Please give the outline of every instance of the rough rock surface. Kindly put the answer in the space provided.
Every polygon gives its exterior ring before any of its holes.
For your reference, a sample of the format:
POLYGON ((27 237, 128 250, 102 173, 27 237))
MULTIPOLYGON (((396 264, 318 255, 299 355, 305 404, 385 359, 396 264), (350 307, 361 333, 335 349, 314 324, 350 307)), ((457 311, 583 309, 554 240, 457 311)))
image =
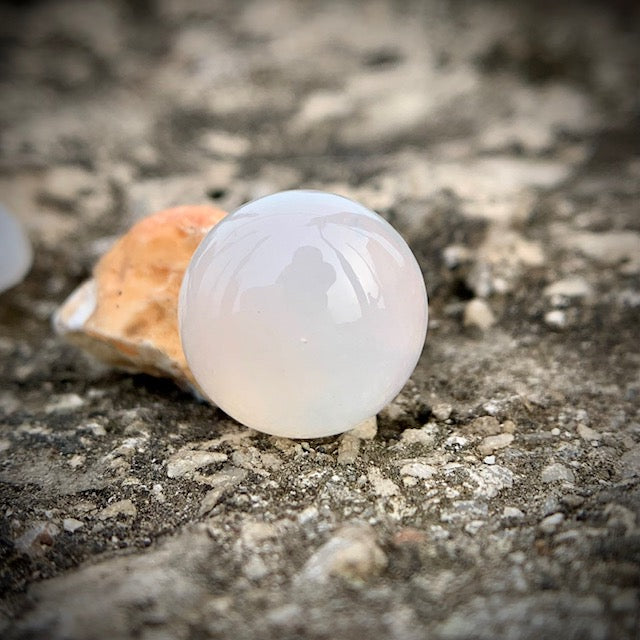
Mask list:
POLYGON ((178 326, 178 300, 183 277, 195 251, 210 229, 227 214, 214 206, 199 205, 174 207, 151 215, 138 222, 100 258, 93 270, 93 277, 80 285, 54 314, 53 323, 57 333, 107 364, 134 372, 173 378, 184 387, 196 386, 181 345, 178 326))
POLYGON ((638 357, 640 157, 637 146, 638 11, 633 2, 513 3, 499 2, 255 2, 64 0, 0 6, 3 61, 0 79, 0 200, 25 223, 35 245, 35 266, 23 284, 0 296, 0 635, 7 639, 366 638, 416 639, 635 638, 640 624, 640 434, 638 357), (301 186, 337 191, 379 211, 407 237, 421 264, 429 287, 431 324, 427 346, 410 384, 366 432, 304 443, 258 435, 166 381, 112 372, 80 356, 51 332, 50 314, 81 281, 116 236, 145 214, 185 202, 214 204, 226 210, 266 192, 301 186), (465 325, 465 308, 479 300, 494 320, 490 326, 465 325))

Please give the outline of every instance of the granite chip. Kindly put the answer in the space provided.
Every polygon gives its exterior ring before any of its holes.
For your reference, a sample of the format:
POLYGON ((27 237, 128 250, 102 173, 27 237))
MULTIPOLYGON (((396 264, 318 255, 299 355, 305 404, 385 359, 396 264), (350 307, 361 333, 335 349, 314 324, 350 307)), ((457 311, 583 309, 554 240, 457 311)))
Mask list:
POLYGON ((553 463, 544 467, 541 473, 541 480, 546 483, 551 483, 559 481, 564 481, 574 483, 575 481, 575 475, 573 471, 561 463, 553 463))
POLYGON ((100 519, 105 520, 118 517, 118 516, 133 517, 137 516, 137 509, 131 499, 124 499, 110 504, 101 511, 98 515, 100 519))

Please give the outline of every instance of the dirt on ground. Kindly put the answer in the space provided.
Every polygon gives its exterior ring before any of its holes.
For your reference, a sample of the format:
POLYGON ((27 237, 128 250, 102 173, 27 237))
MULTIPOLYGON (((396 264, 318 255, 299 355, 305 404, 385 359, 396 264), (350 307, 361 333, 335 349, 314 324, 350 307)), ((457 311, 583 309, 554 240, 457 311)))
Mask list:
POLYGON ((640 15, 634 2, 358 2, 159 0, 65 0, 0 6, 0 202, 23 221, 34 243, 35 263, 25 282, 0 296, 0 636, 11 640, 388 638, 409 640, 638 638, 640 623, 640 176, 639 117, 640 15), (420 262, 430 296, 430 325, 426 345, 413 377, 372 428, 316 441, 294 441, 258 434, 166 381, 109 370, 64 343, 51 329, 51 315, 118 234, 145 215, 174 204, 210 202, 228 210, 266 193, 299 186, 345 194, 378 211, 404 235, 420 262))

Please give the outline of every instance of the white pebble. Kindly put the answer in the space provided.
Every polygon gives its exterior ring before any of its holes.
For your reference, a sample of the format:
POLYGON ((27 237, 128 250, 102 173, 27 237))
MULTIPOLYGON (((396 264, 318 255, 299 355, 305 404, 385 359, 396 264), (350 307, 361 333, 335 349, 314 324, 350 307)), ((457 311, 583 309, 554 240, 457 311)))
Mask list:
POLYGON ((544 290, 544 295, 552 298, 556 296, 560 296, 568 298, 580 298, 590 296, 592 292, 591 288, 587 281, 577 276, 573 276, 555 282, 548 286, 544 290))
POLYGON ((477 446, 481 454, 486 455, 493 453, 496 450, 504 448, 508 446, 513 442, 514 438, 513 434, 505 433, 489 436, 488 436, 482 440, 482 442, 477 446))
POLYGON ((478 298, 470 301, 467 304, 464 311, 464 325, 476 327, 482 330, 487 330, 496 323, 495 317, 490 307, 484 300, 478 298))
POLYGON ((463 263, 469 260, 471 256, 469 249, 460 245, 448 245, 443 251, 442 257, 445 264, 449 269, 453 269, 463 263))
POLYGON ((590 441, 598 441, 603 437, 600 433, 580 422, 577 426, 577 430, 578 434, 583 440, 590 441))
POLYGON ((472 536, 476 534, 479 530, 485 523, 484 521, 480 520, 473 520, 465 525, 464 530, 472 536))
POLYGON ((101 511, 98 515, 100 519, 104 520, 121 516, 135 517, 137 514, 137 510, 131 499, 125 499, 110 504, 101 511))
POLYGON ((559 481, 564 481, 572 483, 575 482, 575 476, 572 470, 560 463, 552 463, 544 468, 541 473, 541 478, 543 482, 548 483, 559 481))
POLYGON ((402 466, 400 470, 400 474, 422 479, 429 479, 435 474, 436 470, 433 466, 418 462, 411 462, 402 466))
POLYGON ((297 582, 300 586, 305 583, 325 583, 333 576, 354 581, 363 581, 381 572, 387 566, 387 557, 377 542, 374 530, 365 525, 346 525, 338 531, 310 557, 297 578, 297 582))
POLYGON ((432 413, 435 418, 440 421, 444 421, 448 419, 451 415, 453 409, 450 404, 443 403, 439 403, 434 405, 432 409, 432 413))
POLYGON ((566 312, 557 309, 547 312, 544 317, 546 324, 551 327, 557 329, 562 329, 566 327, 567 323, 566 312))
POLYGON ((541 530, 545 533, 553 533, 564 520, 565 516, 561 513, 555 513, 546 517, 541 521, 539 526, 541 530))
POLYGON ((78 529, 84 526, 83 522, 74 518, 65 518, 63 521, 63 529, 68 532, 73 533, 78 529))
POLYGON ((495 416, 500 410, 500 404, 496 400, 491 400, 486 402, 482 406, 483 410, 487 413, 488 416, 495 416))

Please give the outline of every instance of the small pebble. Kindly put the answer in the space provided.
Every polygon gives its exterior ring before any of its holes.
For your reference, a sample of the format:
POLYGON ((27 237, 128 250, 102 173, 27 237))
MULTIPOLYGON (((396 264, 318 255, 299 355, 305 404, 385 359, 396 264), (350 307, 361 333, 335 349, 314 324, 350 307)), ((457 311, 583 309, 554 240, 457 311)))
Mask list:
POLYGON ((591 296, 592 290, 587 281, 580 277, 576 276, 572 276, 555 282, 547 286, 544 290, 544 295, 552 298, 556 296, 560 296, 568 298, 581 298, 591 296))
POLYGON ((585 500, 584 497, 573 494, 566 494, 561 497, 561 502, 568 507, 575 508, 583 504, 585 500))
POLYGON ((485 437, 478 447, 481 454, 486 455, 493 453, 496 450, 504 448, 508 446, 513 442, 514 438, 513 434, 507 433, 495 435, 485 437))
POLYGON ((63 521, 63 530, 72 533, 74 532, 85 525, 83 522, 74 518, 65 518, 63 521))
POLYGON ((348 432, 342 435, 338 451, 337 462, 344 465, 353 464, 358 458, 360 451, 360 439, 352 436, 348 432))
POLYGON ((549 483, 560 481, 575 482, 575 476, 572 470, 560 463, 552 463, 544 468, 541 473, 541 478, 542 482, 549 483))
POLYGON ((124 499, 109 505, 99 513, 99 518, 104 520, 116 517, 120 515, 135 517, 137 514, 137 510, 131 499, 124 499))
POLYGON ((509 557, 512 561, 514 563, 519 565, 524 563, 526 560, 526 555, 524 552, 520 551, 515 551, 509 555, 509 557))
POLYGON ((608 503, 604 510, 604 514, 607 518, 607 527, 614 528, 623 529, 628 536, 636 527, 636 514, 625 506, 614 503, 608 503))
POLYGON ((212 510, 226 494, 230 493, 236 485, 243 481, 247 475, 247 471, 242 468, 231 467, 212 475, 199 477, 199 481, 212 487, 205 495, 201 503, 199 511, 200 516, 204 515, 212 510))
POLYGON ((464 528, 465 532, 469 533, 471 535, 475 535, 479 530, 485 523, 484 521, 480 520, 473 520, 466 524, 464 528))
POLYGON ((359 455, 362 440, 370 440, 374 439, 377 433, 377 417, 372 416, 341 436, 337 459, 339 464, 353 464, 357 459, 359 455))
POLYGON ((640 476, 640 445, 636 445, 623 454, 621 458, 622 472, 622 478, 630 478, 636 476, 640 476))
POLYGON ((393 495, 397 495, 400 493, 399 489, 392 480, 385 478, 377 467, 371 467, 368 472, 367 476, 373 491, 377 496, 386 497, 393 495))
POLYGON ((275 524, 258 521, 247 521, 242 527, 240 538, 244 548, 255 550, 268 540, 275 539, 278 535, 278 530, 275 524))
POLYGON ((472 421, 469 426, 472 432, 487 436, 495 435, 501 433, 501 427, 499 422, 494 416, 482 416, 472 421))
POLYGON ((372 440, 376 437, 378 425, 376 415, 366 419, 345 434, 350 435, 361 440, 372 440))
POLYGON ((46 175, 41 189, 40 196, 46 200, 51 201, 63 206, 70 206, 83 195, 90 193, 96 188, 96 176, 92 173, 80 167, 69 165, 59 165, 50 169, 46 175))
POLYGON ((105 436, 107 432, 103 425, 93 422, 91 422, 84 425, 83 428, 85 430, 91 432, 92 436, 99 437, 105 436))
POLYGON ((452 406, 449 404, 443 403, 439 403, 434 405, 432 409, 432 413, 435 418, 440 421, 444 421, 448 419, 451 415, 452 411, 452 406))
POLYGON ((482 404, 483 411, 484 410, 488 416, 494 416, 498 414, 500 410, 500 403, 495 400, 490 400, 482 404))
POLYGON ((463 322, 464 326, 469 326, 478 328, 484 331, 488 329, 495 324, 496 320, 492 311, 488 304, 482 299, 477 298, 468 302, 465 308, 463 322))
POLYGON ((171 456, 167 463, 167 476, 170 478, 190 477, 196 470, 211 464, 227 461, 228 456, 223 453, 198 450, 182 449, 171 456))
POLYGON ((70 412, 84 405, 85 401, 77 394, 73 393, 69 393, 56 396, 44 408, 46 413, 63 413, 70 412))
POLYGON ((260 557, 254 554, 243 566, 243 572, 245 576, 251 580, 258 580, 268 575, 269 571, 268 567, 260 557))
POLYGON ((554 310, 546 313, 544 317, 546 324, 550 327, 556 329, 564 329, 567 325, 567 321, 566 312, 559 310, 554 310))
POLYGON ((69 459, 68 464, 74 469, 76 469, 81 466, 85 463, 85 456, 80 454, 76 454, 69 459))
POLYGON ((511 420, 507 420, 502 424, 502 428, 505 433, 514 433, 516 429, 516 424, 511 420))
POLYGON ((301 606, 297 604, 290 603, 281 606, 266 613, 266 621, 271 625, 279 627, 291 627, 295 628, 303 618, 305 614, 301 606))
POLYGON ((424 531, 411 527, 403 527, 394 534, 392 540, 394 545, 400 546, 404 545, 413 546, 427 542, 428 538, 424 531))
POLYGON ((421 479, 428 479, 432 477, 437 470, 432 466, 418 462, 411 462, 413 463, 408 463, 401 467, 400 474, 410 476, 421 479))
POLYGON ((466 447, 469 443, 468 439, 462 436, 458 436, 454 435, 447 438, 444 443, 445 448, 456 452, 466 447))
POLYGON ((545 533, 549 534, 554 532, 564 520, 565 518, 564 514, 560 513, 555 513, 546 517, 541 521, 539 526, 541 530, 545 533))
POLYGON ((445 265, 450 269, 454 269, 464 262, 468 262, 471 256, 471 253, 468 248, 460 245, 450 245, 444 248, 442 255, 445 265))
POLYGON ((597 441, 601 440, 602 436, 600 433, 581 423, 577 425, 577 433, 583 440, 588 441, 597 441))
POLYGON ((163 492, 163 486, 159 483, 155 483, 152 488, 153 495, 158 502, 163 503, 167 500, 163 492))
POLYGON ((381 572, 387 566, 387 557, 376 541, 375 531, 366 525, 347 525, 339 530, 309 558, 298 578, 299 582, 325 583, 332 575, 354 581, 363 581, 381 572))
POLYGON ((418 443, 424 445, 434 445, 436 434, 436 430, 429 427, 430 426, 426 426, 419 429, 406 429, 402 432, 401 437, 402 442, 406 444, 414 444, 418 443))

